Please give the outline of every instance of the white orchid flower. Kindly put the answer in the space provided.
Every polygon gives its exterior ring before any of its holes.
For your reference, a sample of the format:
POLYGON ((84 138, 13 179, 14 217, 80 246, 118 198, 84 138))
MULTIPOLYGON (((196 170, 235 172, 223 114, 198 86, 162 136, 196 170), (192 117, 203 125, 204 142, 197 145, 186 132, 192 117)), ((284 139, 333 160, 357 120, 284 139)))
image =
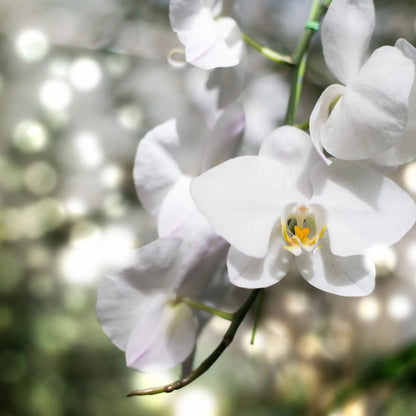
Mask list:
POLYGON ((324 154, 324 150, 334 157, 347 160, 360 160, 376 157, 395 145, 401 138, 407 122, 408 101, 414 78, 415 70, 413 62, 397 47, 386 46, 376 49, 365 62, 365 57, 374 27, 374 6, 372 0, 349 1, 345 0, 333 0, 324 19, 322 27, 322 42, 325 61, 332 73, 344 85, 334 84, 326 88, 313 109, 310 119, 310 131, 313 142, 323 158, 330 163, 324 154))
POLYGON ((127 366, 142 371, 155 371, 170 368, 184 361, 194 349, 196 337, 206 318, 191 310, 187 304, 180 302, 183 297, 217 306, 226 290, 224 265, 228 244, 215 233, 205 218, 198 213, 189 193, 189 184, 192 177, 233 155, 239 143, 244 127, 244 114, 240 105, 234 104, 225 110, 211 129, 207 128, 201 116, 188 116, 168 121, 149 132, 140 142, 135 161, 134 176, 137 192, 145 209, 158 218, 158 233, 161 238, 133 253, 130 262, 122 269, 103 277, 99 284, 97 303, 97 315, 102 328, 116 346, 125 351, 127 366))
POLYGON ((212 225, 216 232, 231 244, 227 261, 230 280, 235 285, 248 288, 260 288, 272 285, 285 276, 293 259, 301 275, 312 285, 322 290, 344 296, 363 296, 373 291, 375 274, 374 265, 366 260, 366 252, 376 244, 388 246, 399 240, 414 224, 416 217, 416 207, 409 195, 394 183, 371 168, 359 162, 334 161, 329 167, 318 158, 307 134, 293 127, 285 126, 274 131, 261 146, 259 156, 245 156, 232 159, 206 172, 191 182, 191 194, 197 207, 212 225))
POLYGON ((189 63, 203 69, 210 69, 222 67, 230 67, 238 65, 243 57, 244 45, 240 31, 234 19, 227 17, 219 17, 222 9, 222 0, 170 0, 170 8, 169 12, 172 29, 176 32, 181 43, 185 44, 185 59, 189 63))
POLYGON ((189 185, 191 178, 197 176, 206 170, 227 159, 234 156, 241 140, 245 124, 244 112, 241 106, 237 103, 227 107, 211 129, 206 126, 202 117, 198 115, 190 115, 171 120, 158 126, 152 130, 140 141, 137 152, 134 169, 134 180, 139 198, 144 208, 151 214, 158 217, 158 227, 159 237, 177 236, 183 226, 192 218, 199 217, 201 221, 207 222, 197 211, 189 194, 189 185))
POLYGON ((201 317, 186 304, 181 302, 181 297, 189 296, 196 300, 206 288, 210 291, 210 300, 215 304, 219 303, 224 292, 222 265, 220 261, 224 254, 224 245, 222 252, 211 250, 214 255, 202 259, 194 255, 199 249, 195 250, 194 245, 197 241, 186 241, 176 238, 169 238, 157 240, 132 253, 131 259, 123 269, 103 276, 99 282, 97 298, 97 316, 102 329, 115 345, 126 353, 126 362, 128 367, 145 372, 164 370, 175 366, 182 362, 192 353, 201 324, 201 317), (212 279, 213 274, 217 279, 212 279))

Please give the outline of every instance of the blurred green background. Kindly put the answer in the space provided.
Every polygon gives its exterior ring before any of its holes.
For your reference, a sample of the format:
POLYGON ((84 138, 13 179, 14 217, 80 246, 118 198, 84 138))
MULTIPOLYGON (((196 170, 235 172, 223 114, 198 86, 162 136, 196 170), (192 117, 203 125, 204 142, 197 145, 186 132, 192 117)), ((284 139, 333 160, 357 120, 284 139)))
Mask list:
MULTIPOLYGON (((136 197, 131 173, 138 141, 150 128, 177 115, 206 108, 204 89, 207 73, 195 68, 172 69, 165 60, 169 49, 180 46, 168 23, 168 0, 0 0, 0 416, 95 416, 156 415, 179 416, 260 415, 316 415, 347 416, 416 414, 416 272, 416 230, 412 230, 403 240, 390 249, 374 250, 378 276, 375 293, 363 299, 346 299, 319 292, 294 274, 266 292, 255 346, 250 346, 251 324, 249 317, 230 347, 207 374, 190 386, 171 395, 125 399, 127 391, 166 383, 178 376, 178 368, 164 374, 141 374, 125 368, 124 356, 101 331, 95 316, 96 283, 101 274, 121 264, 130 250, 151 241, 156 236, 154 220, 142 210, 136 197)), ((247 61, 247 84, 240 98, 247 110, 247 129, 243 151, 254 152, 263 138, 283 120, 288 94, 290 71, 272 63, 250 49, 247 61)), ((240 0, 233 12, 243 30, 253 38, 277 50, 290 53, 302 31, 310 1, 240 0)), ((391 44, 400 36, 416 45, 416 6, 414 1, 379 1, 377 5, 377 30, 371 46, 391 44)), ((314 42, 297 121, 306 121, 317 96, 331 80, 322 60, 318 34, 314 42)), ((201 361, 218 343, 227 325, 217 317, 206 327, 198 344, 197 361, 201 361)), ((390 174, 416 197, 416 162, 390 174)))

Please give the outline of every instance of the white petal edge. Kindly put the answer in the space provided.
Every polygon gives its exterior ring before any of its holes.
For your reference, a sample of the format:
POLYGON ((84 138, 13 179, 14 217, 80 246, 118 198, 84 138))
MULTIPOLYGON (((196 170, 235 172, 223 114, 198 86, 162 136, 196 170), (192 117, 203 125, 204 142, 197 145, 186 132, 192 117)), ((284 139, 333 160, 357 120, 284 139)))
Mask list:
POLYGON ((173 31, 177 32, 179 40, 184 44, 190 35, 195 19, 204 6, 203 0, 170 0, 169 7, 169 14, 171 25, 173 31))
POLYGON ((412 161, 416 159, 416 118, 412 118, 412 120, 409 120, 406 126, 403 136, 398 143, 393 146, 385 152, 380 154, 373 158, 375 162, 385 166, 389 166, 392 167, 404 164, 412 161))
MULTIPOLYGON (((416 79, 415 79, 409 96, 408 117, 408 122, 405 128, 403 136, 397 143, 385 152, 373 158, 374 161, 385 166, 395 166, 404 164, 414 160, 416 157, 416 94, 416 79)), ((416 49, 410 43, 403 39, 399 39, 394 46, 403 52, 416 66, 416 49)))
POLYGON ((265 258, 258 258, 247 256, 231 246, 228 253, 227 262, 228 275, 231 283, 236 286, 251 289, 268 287, 278 282, 287 274, 293 255, 283 248, 284 241, 281 235, 280 226, 276 233, 273 237, 272 235, 270 246, 267 254, 265 258))
POLYGON ((126 350, 128 337, 135 325, 139 311, 146 299, 158 296, 165 297, 177 284, 176 278, 173 273, 174 263, 178 255, 181 243, 179 239, 160 239, 141 248, 133 253, 129 262, 123 269, 103 276, 98 283, 96 314, 99 322, 104 332, 119 349, 126 350))
POLYGON ((401 137, 407 121, 408 100, 413 82, 415 69, 412 61, 396 48, 386 46, 375 50, 371 56, 358 73, 345 88, 342 96, 335 105, 325 124, 321 127, 320 141, 325 150, 337 158, 349 160, 359 160, 373 157, 385 151, 396 143, 401 137))
POLYGON ((242 105, 238 103, 234 103, 224 110, 216 122, 205 144, 205 147, 203 153, 202 172, 219 164, 235 156, 240 146, 245 126, 245 117, 242 105))
POLYGON ((173 367, 184 361, 194 349, 197 330, 197 324, 195 316, 188 306, 183 304, 179 304, 175 306, 171 306, 167 304, 164 308, 158 311, 153 311, 151 308, 138 318, 136 325, 130 335, 126 352, 126 360, 128 367, 145 372, 162 371, 173 367))
POLYGON ((180 238, 182 242, 177 256, 181 258, 177 265, 176 272, 177 278, 181 280, 177 292, 183 296, 197 298, 210 282, 215 274, 220 263, 224 263, 228 247, 224 239, 217 235, 205 217, 200 214, 191 198, 189 191, 190 178, 184 176, 173 188, 166 197, 160 211, 158 219, 158 231, 160 237, 171 237, 180 238))
POLYGON ((344 86, 337 84, 333 84, 325 89, 319 98, 312 111, 310 118, 309 127, 312 143, 323 161, 329 165, 332 161, 325 155, 322 143, 322 136, 325 124, 329 117, 332 109, 331 108, 336 101, 341 98, 345 88, 344 86))
POLYGON ((144 208, 152 215, 156 216, 164 199, 171 188, 184 174, 194 176, 200 173, 200 155, 202 143, 206 140, 208 132, 203 120, 199 115, 191 114, 167 121, 148 132, 140 142, 137 150, 133 174, 137 193, 144 208))
POLYGON ((164 199, 158 215, 158 236, 161 238, 177 236, 181 236, 181 230, 185 227, 188 220, 194 215, 200 215, 197 211, 194 203, 190 196, 189 189, 191 178, 184 175, 180 177, 180 178, 170 190, 164 199))
POLYGON ((394 46, 400 50, 401 50, 404 55, 413 61, 416 66, 416 48, 411 44, 409 42, 402 38, 401 38, 396 41, 396 42, 394 46))
POLYGON ((327 13, 323 21, 321 34, 324 57, 327 65, 336 78, 344 84, 348 83, 359 70, 365 57, 375 25, 375 14, 373 0, 332 0, 327 13))
POLYGON ((283 164, 287 172, 288 181, 292 181, 292 184, 287 183, 289 187, 294 187, 304 194, 305 198, 309 199, 312 192, 311 184, 309 180, 309 174, 312 167, 319 161, 319 157, 312 143, 309 135, 303 131, 292 126, 283 126, 274 130, 264 141, 259 152, 259 156, 272 158, 283 164))
POLYGON ((245 52, 243 55, 240 64, 235 66, 223 68, 217 68, 210 72, 206 85, 206 90, 217 90, 217 100, 216 105, 218 109, 224 108, 236 101, 244 86, 245 78, 245 52))
POLYGON ((208 220, 216 232, 224 238, 239 251, 249 256, 258 257, 265 257, 268 249, 270 236, 276 222, 282 213, 283 207, 289 203, 297 201, 303 197, 295 188, 286 186, 287 182, 285 167, 272 159, 255 156, 245 156, 232 159, 206 172, 191 182, 191 195, 198 209, 208 220))
POLYGON ((185 43, 185 52, 187 62, 202 69, 212 69, 220 67, 231 67, 239 64, 243 56, 244 45, 240 31, 236 22, 232 19, 227 17, 219 18, 214 21, 212 14, 207 8, 203 8, 198 15, 193 24, 192 30, 185 43))
POLYGON ((331 254, 327 240, 321 240, 322 247, 311 253, 303 253, 295 258, 298 270, 303 277, 312 285, 317 288, 326 292, 342 296, 350 297, 365 296, 369 294, 374 290, 375 284, 375 268, 373 263, 365 256, 358 255, 346 257, 342 257, 331 254))
POLYGON ((392 181, 364 164, 340 161, 336 161, 328 167, 322 164, 316 166, 312 172, 313 196, 310 203, 317 203, 324 207, 328 214, 327 226, 332 254, 346 256, 366 254, 373 246, 378 245, 386 247, 400 240, 403 236, 413 225, 416 219, 416 205, 410 196, 402 189, 392 181))

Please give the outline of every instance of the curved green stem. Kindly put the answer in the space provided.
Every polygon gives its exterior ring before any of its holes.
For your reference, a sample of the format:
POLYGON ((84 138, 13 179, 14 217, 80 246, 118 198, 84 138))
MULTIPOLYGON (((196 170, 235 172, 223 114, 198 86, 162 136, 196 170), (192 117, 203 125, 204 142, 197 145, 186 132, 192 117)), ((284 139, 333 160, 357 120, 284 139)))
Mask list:
POLYGON ((233 317, 233 314, 216 309, 186 297, 179 299, 181 302, 185 303, 189 306, 195 308, 205 311, 211 314, 227 320, 232 321, 233 317))
POLYGON ((191 383, 209 369, 221 355, 225 349, 229 346, 233 339, 235 334, 244 318, 250 309, 261 290, 262 289, 254 289, 242 306, 233 314, 233 318, 228 329, 225 334, 222 340, 215 350, 193 371, 188 375, 178 380, 164 386, 155 387, 132 391, 127 394, 127 397, 151 395, 162 393, 168 393, 178 389, 180 389, 191 383))
POLYGON ((254 40, 244 33, 242 33, 242 37, 245 42, 253 48, 258 51, 262 54, 267 58, 275 62, 279 63, 293 66, 294 63, 291 56, 281 54, 271 49, 260 44, 254 40))
POLYGON ((307 53, 304 54, 292 77, 290 93, 289 101, 286 115, 285 120, 285 124, 290 125, 294 124, 295 115, 298 105, 303 84, 303 80, 306 68, 307 59, 308 57, 307 53))
POLYGON ((302 88, 305 71, 306 67, 308 52, 310 41, 313 35, 319 27, 319 22, 326 11, 331 0, 314 0, 312 4, 307 23, 305 25, 305 29, 292 55, 292 59, 296 66, 296 69, 293 75, 291 85, 290 96, 285 119, 285 124, 293 125, 298 104, 302 88))
POLYGON ((262 303, 263 297, 263 288, 259 293, 256 304, 255 309, 254 321, 253 325, 252 334, 250 342, 251 345, 254 345, 258 324, 260 316, 262 303))
POLYGON ((309 120, 308 120, 304 122, 299 124, 294 124, 294 127, 298 127, 297 128, 305 131, 309 129, 309 120))
POLYGON ((314 0, 311 7, 308 19, 308 21, 305 25, 305 29, 303 34, 298 43, 292 55, 293 61, 297 64, 299 64, 303 56, 307 50, 309 46, 310 41, 313 35, 316 31, 316 26, 308 25, 308 23, 313 22, 318 22, 320 18, 323 14, 325 12, 326 8, 321 5, 319 0, 314 0))

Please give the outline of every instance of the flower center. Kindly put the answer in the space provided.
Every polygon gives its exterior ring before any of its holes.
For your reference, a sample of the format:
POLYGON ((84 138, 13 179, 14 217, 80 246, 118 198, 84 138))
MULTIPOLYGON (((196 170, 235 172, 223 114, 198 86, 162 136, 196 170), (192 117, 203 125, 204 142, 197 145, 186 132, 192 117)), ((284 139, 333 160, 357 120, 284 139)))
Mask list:
POLYGON ((283 215, 281 221, 282 234, 285 241, 288 245, 282 246, 286 249, 296 255, 298 255, 305 251, 311 252, 312 250, 320 248, 317 243, 324 233, 326 226, 324 223, 324 216, 321 208, 315 205, 311 206, 292 204, 288 206, 283 215))
POLYGON ((309 227, 303 228, 301 228, 296 225, 294 226, 295 236, 299 238, 300 242, 303 244, 307 244, 309 243, 309 239, 307 237, 309 233, 309 227))

